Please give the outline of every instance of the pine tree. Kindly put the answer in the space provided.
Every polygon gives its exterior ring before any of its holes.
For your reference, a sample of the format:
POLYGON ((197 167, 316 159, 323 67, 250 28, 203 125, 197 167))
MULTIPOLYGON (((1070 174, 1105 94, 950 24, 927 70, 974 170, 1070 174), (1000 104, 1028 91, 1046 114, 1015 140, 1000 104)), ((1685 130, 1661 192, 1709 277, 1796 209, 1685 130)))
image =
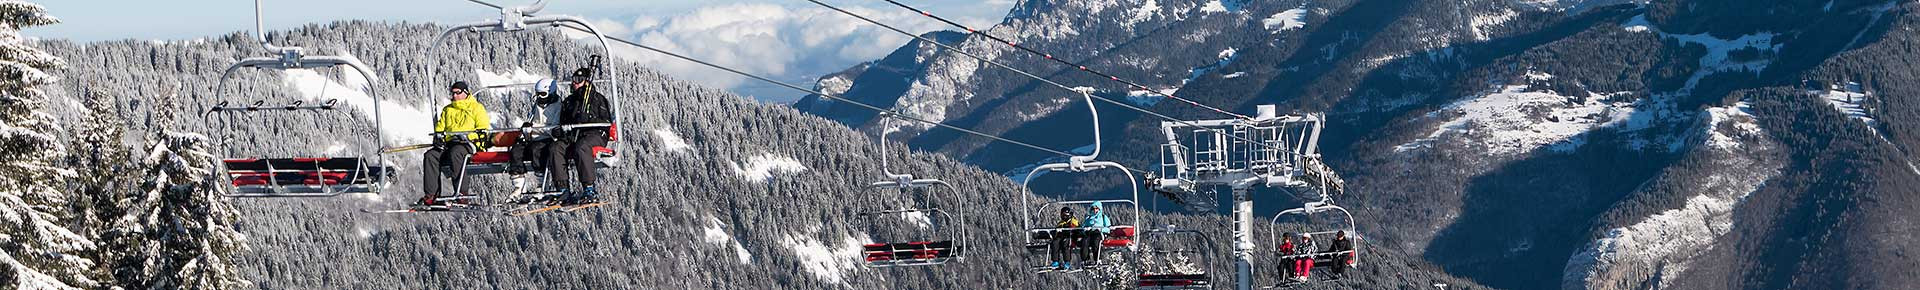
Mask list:
POLYGON ((137 186, 138 192, 124 200, 125 214, 114 225, 108 244, 122 251, 111 255, 114 263, 113 277, 121 287, 146 289, 233 289, 246 287, 249 283, 241 278, 239 271, 228 258, 246 249, 243 236, 232 227, 237 216, 234 206, 222 198, 225 189, 215 177, 217 157, 207 152, 209 139, 199 134, 174 132, 163 129, 149 142, 153 147, 140 163, 144 180, 137 186))
MULTIPOLYGON (((243 236, 232 227, 237 217, 235 208, 224 197, 225 188, 216 177, 218 158, 207 151, 211 141, 202 135, 163 128, 148 137, 145 143, 151 146, 136 164, 135 178, 139 179, 130 192, 102 208, 101 212, 117 214, 101 237, 104 246, 115 250, 100 253, 115 286, 130 289, 234 289, 248 286, 228 257, 246 249, 243 236)), ((154 96, 154 115, 162 124, 172 124, 176 94, 163 94, 154 96)), ((177 86, 167 86, 166 91, 174 91, 177 86)))
MULTIPOLYGON (((113 111, 112 98, 96 92, 88 92, 84 103, 87 113, 72 135, 69 148, 73 148, 78 152, 69 156, 68 167, 77 171, 69 186, 75 194, 73 202, 75 219, 70 225, 71 229, 103 245, 102 249, 119 249, 112 237, 111 224, 125 213, 125 206, 120 204, 137 177, 128 173, 137 166, 131 156, 131 147, 124 143, 126 119, 113 111)), ((111 275, 119 252, 95 250, 91 258, 99 263, 93 273, 96 280, 112 284, 111 275)))
POLYGON ((59 165, 66 155, 66 148, 54 134, 61 131, 53 116, 43 112, 48 96, 37 88, 59 80, 46 71, 64 67, 64 61, 32 46, 19 33, 21 28, 58 23, 40 5, 17 1, 0 1, 0 241, 0 285, 21 289, 69 289, 77 287, 93 287, 96 283, 89 275, 94 263, 82 255, 95 247, 91 240, 66 228, 73 215, 53 213, 66 211, 70 201, 66 181, 75 173, 59 165))

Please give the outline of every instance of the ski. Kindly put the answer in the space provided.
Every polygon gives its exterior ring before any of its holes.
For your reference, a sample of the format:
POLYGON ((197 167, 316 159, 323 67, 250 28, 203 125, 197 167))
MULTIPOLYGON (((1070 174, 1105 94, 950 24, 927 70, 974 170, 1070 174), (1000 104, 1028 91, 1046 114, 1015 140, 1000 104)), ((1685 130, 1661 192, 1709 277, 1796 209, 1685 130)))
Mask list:
POLYGON ((584 209, 596 207, 613 204, 615 202, 593 202, 595 203, 590 203, 566 206, 560 210, 566 212, 571 212, 584 209))
POLYGON ((388 147, 382 148, 381 153, 386 154, 397 153, 433 147, 434 145, 430 143, 424 144, 405 145, 388 147))
POLYGON ((548 205, 536 208, 528 208, 523 210, 508 212, 507 215, 516 217, 525 216, 552 211, 563 208, 559 205, 548 205))
POLYGON ((493 212, 481 207, 464 207, 458 208, 439 206, 434 207, 418 208, 388 209, 381 210, 371 209, 361 209, 362 213, 379 214, 393 214, 416 213, 434 213, 438 212, 457 213, 488 213, 493 212))

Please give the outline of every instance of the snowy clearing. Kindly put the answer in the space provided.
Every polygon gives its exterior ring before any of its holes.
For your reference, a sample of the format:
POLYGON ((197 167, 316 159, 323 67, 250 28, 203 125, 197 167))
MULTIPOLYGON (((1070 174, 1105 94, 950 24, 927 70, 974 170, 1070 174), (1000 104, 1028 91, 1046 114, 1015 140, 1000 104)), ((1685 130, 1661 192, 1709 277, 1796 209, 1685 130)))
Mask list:
MULTIPOLYGON (((1583 101, 1551 92, 1532 91, 1527 85, 1509 85, 1496 92, 1456 102, 1428 116, 1458 115, 1439 126, 1427 136, 1395 147, 1397 153, 1426 147, 1439 140, 1453 135, 1475 139, 1467 141, 1476 144, 1490 154, 1503 155, 1523 153, 1549 145, 1548 149, 1558 152, 1567 152, 1583 144, 1584 140, 1574 137, 1596 128, 1621 124, 1635 109, 1631 103, 1612 103, 1604 94, 1597 94, 1583 101)), ((1529 73, 1529 78, 1545 78, 1551 75, 1529 73)))
POLYGON ((703 241, 711 244, 725 246, 730 245, 735 251, 736 257, 741 264, 751 264, 752 260, 752 256, 736 238, 728 233, 724 230, 725 224, 715 217, 707 217, 708 224, 703 230, 703 241))
POLYGON ((1647 20, 1644 14, 1635 16, 1622 25, 1623 30, 1630 32, 1646 32, 1651 31, 1652 24, 1647 20))
POLYGON ((1136 105, 1146 107, 1150 107, 1165 99, 1166 95, 1175 95, 1180 89, 1180 87, 1172 87, 1158 90, 1157 95, 1154 91, 1142 90, 1129 90, 1127 94, 1128 101, 1136 105))
POLYGON ((334 156, 344 151, 347 147, 345 143, 334 142, 325 149, 324 148, 323 153, 329 156, 334 156))
POLYGON ((487 89, 483 89, 486 87, 519 84, 527 84, 537 82, 546 79, 545 76, 530 73, 520 68, 514 68, 511 72, 505 73, 495 73, 488 71, 479 69, 475 69, 477 85, 473 88, 477 91, 490 92, 525 90, 531 90, 533 86, 506 87, 487 89))
POLYGON ((792 251, 799 260, 802 268, 825 282, 839 284, 844 283, 844 276, 850 272, 859 268, 856 261, 860 260, 864 238, 843 237, 837 246, 817 240, 808 235, 788 235, 779 242, 780 245, 792 251))
MULTIPOLYGON (((332 99, 338 99, 343 104, 351 107, 369 120, 373 119, 374 109, 374 99, 362 90, 363 86, 342 84, 312 70, 298 69, 284 71, 283 82, 290 87, 295 88, 309 102, 322 102, 332 99)), ((383 117, 379 122, 387 144, 410 144, 425 143, 432 130, 432 115, 417 108, 406 106, 386 99, 379 102, 383 117)), ((365 83, 358 75, 353 73, 345 73, 345 79, 351 83, 365 83)))
POLYGON ((1757 72, 1761 71, 1771 64, 1771 59, 1765 58, 1737 60, 1729 58, 1734 51, 1747 50, 1757 50, 1768 53, 1774 53, 1779 51, 1782 45, 1773 43, 1773 39, 1778 33, 1767 32, 1745 35, 1732 39, 1720 39, 1705 33, 1685 35, 1679 35, 1667 34, 1663 32, 1661 36, 1675 39, 1684 44, 1698 44, 1704 46, 1709 52, 1698 60, 1699 68, 1689 79, 1680 91, 1685 92, 1691 92, 1697 85, 1700 80, 1715 73, 1740 71, 1749 72, 1757 72))
POLYGON ((660 140, 662 149, 668 152, 686 152, 692 147, 686 141, 669 128, 661 128, 652 131, 653 135, 660 140))
POLYGON ((1711 126, 1707 128, 1709 136, 1706 142, 1709 147, 1720 150, 1733 150, 1743 148, 1740 137, 1757 136, 1763 134, 1760 127, 1752 121, 1753 116, 1748 113, 1751 109, 1749 104, 1745 102, 1740 102, 1731 107, 1714 107, 1708 109, 1711 126), (1719 125, 1734 121, 1732 125, 1734 130, 1731 134, 1717 130, 1719 125))
POLYGON ((734 171, 751 182, 767 182, 777 175, 786 175, 799 173, 809 169, 794 158, 772 154, 764 154, 750 158, 746 162, 731 164, 734 171))
POLYGON ((901 215, 904 220, 922 229, 926 229, 931 228, 932 224, 930 217, 924 212, 908 212, 901 215))
POLYGON ((1839 89, 1813 93, 1822 97, 1831 107, 1852 119, 1866 124, 1870 127, 1875 126, 1878 121, 1861 105, 1870 99, 1871 95, 1858 89, 1858 84, 1850 86, 1857 89, 1847 90, 1839 89))
POLYGON ((1201 12, 1210 13, 1221 13, 1228 12, 1229 8, 1220 0, 1213 0, 1204 4, 1200 9, 1201 12))
POLYGON ((1126 25, 1130 27, 1131 25, 1147 21, 1154 17, 1161 8, 1156 0, 1148 0, 1134 10, 1134 15, 1125 22, 1126 25))
POLYGON ((1505 9, 1491 14, 1475 15, 1470 20, 1470 29, 1471 37, 1479 41, 1486 41, 1490 39, 1488 30, 1499 26, 1517 17, 1519 12, 1509 9, 1505 9))
POLYGON ((1275 14, 1263 20, 1262 23, 1264 28, 1274 33, 1297 29, 1304 27, 1307 10, 1303 8, 1296 8, 1283 11, 1275 14))

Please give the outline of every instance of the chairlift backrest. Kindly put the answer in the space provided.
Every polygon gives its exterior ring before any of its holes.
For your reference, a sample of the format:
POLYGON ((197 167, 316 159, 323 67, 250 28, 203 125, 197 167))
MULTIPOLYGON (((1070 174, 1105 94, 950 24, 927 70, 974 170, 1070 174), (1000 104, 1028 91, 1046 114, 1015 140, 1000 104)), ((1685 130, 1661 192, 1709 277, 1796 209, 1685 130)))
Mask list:
MULTIPOLYGON (((230 197, 323 197, 349 193, 378 193, 388 185, 392 173, 385 165, 385 155, 379 153, 375 152, 370 156, 340 157, 333 156, 319 157, 266 159, 254 158, 226 158, 222 164, 222 174, 217 175, 232 187, 230 197)), ((382 129, 381 99, 374 87, 378 79, 369 67, 353 58, 305 55, 305 48, 289 46, 276 46, 266 39, 260 13, 261 1, 256 0, 256 26, 255 35, 262 48, 274 53, 276 57, 252 57, 241 59, 223 71, 214 90, 218 104, 207 110, 203 117, 209 117, 215 113, 237 113, 273 111, 331 110, 338 104, 339 99, 329 99, 318 105, 308 105, 298 100, 275 106, 268 106, 265 100, 256 100, 246 106, 229 106, 234 100, 229 100, 225 88, 236 71, 247 68, 285 71, 289 70, 345 67, 358 74, 367 81, 361 89, 372 99, 374 135, 374 144, 386 145, 382 129)), ((228 114, 226 134, 220 134, 223 144, 231 144, 230 134, 235 123, 228 114)))

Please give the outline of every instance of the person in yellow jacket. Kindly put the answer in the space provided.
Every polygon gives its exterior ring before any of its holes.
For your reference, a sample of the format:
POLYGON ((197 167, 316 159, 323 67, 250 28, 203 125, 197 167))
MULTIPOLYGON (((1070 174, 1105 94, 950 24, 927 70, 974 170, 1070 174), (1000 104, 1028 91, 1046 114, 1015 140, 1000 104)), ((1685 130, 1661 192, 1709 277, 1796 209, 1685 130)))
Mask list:
MULTIPOLYGON (((428 207, 438 206, 445 202, 462 204, 472 196, 465 191, 465 186, 461 181, 465 176, 465 170, 468 159, 473 153, 485 148, 487 141, 484 134, 476 133, 445 134, 433 142, 437 145, 424 154, 422 169, 422 187, 425 193, 417 205, 428 207), (441 168, 444 164, 448 166, 451 171, 450 181, 455 185, 455 197, 441 199, 441 168)), ((467 83, 459 81, 452 84, 449 89, 451 102, 442 108, 440 115, 435 124, 435 133, 462 132, 485 130, 491 129, 490 116, 483 105, 471 96, 467 83)))

